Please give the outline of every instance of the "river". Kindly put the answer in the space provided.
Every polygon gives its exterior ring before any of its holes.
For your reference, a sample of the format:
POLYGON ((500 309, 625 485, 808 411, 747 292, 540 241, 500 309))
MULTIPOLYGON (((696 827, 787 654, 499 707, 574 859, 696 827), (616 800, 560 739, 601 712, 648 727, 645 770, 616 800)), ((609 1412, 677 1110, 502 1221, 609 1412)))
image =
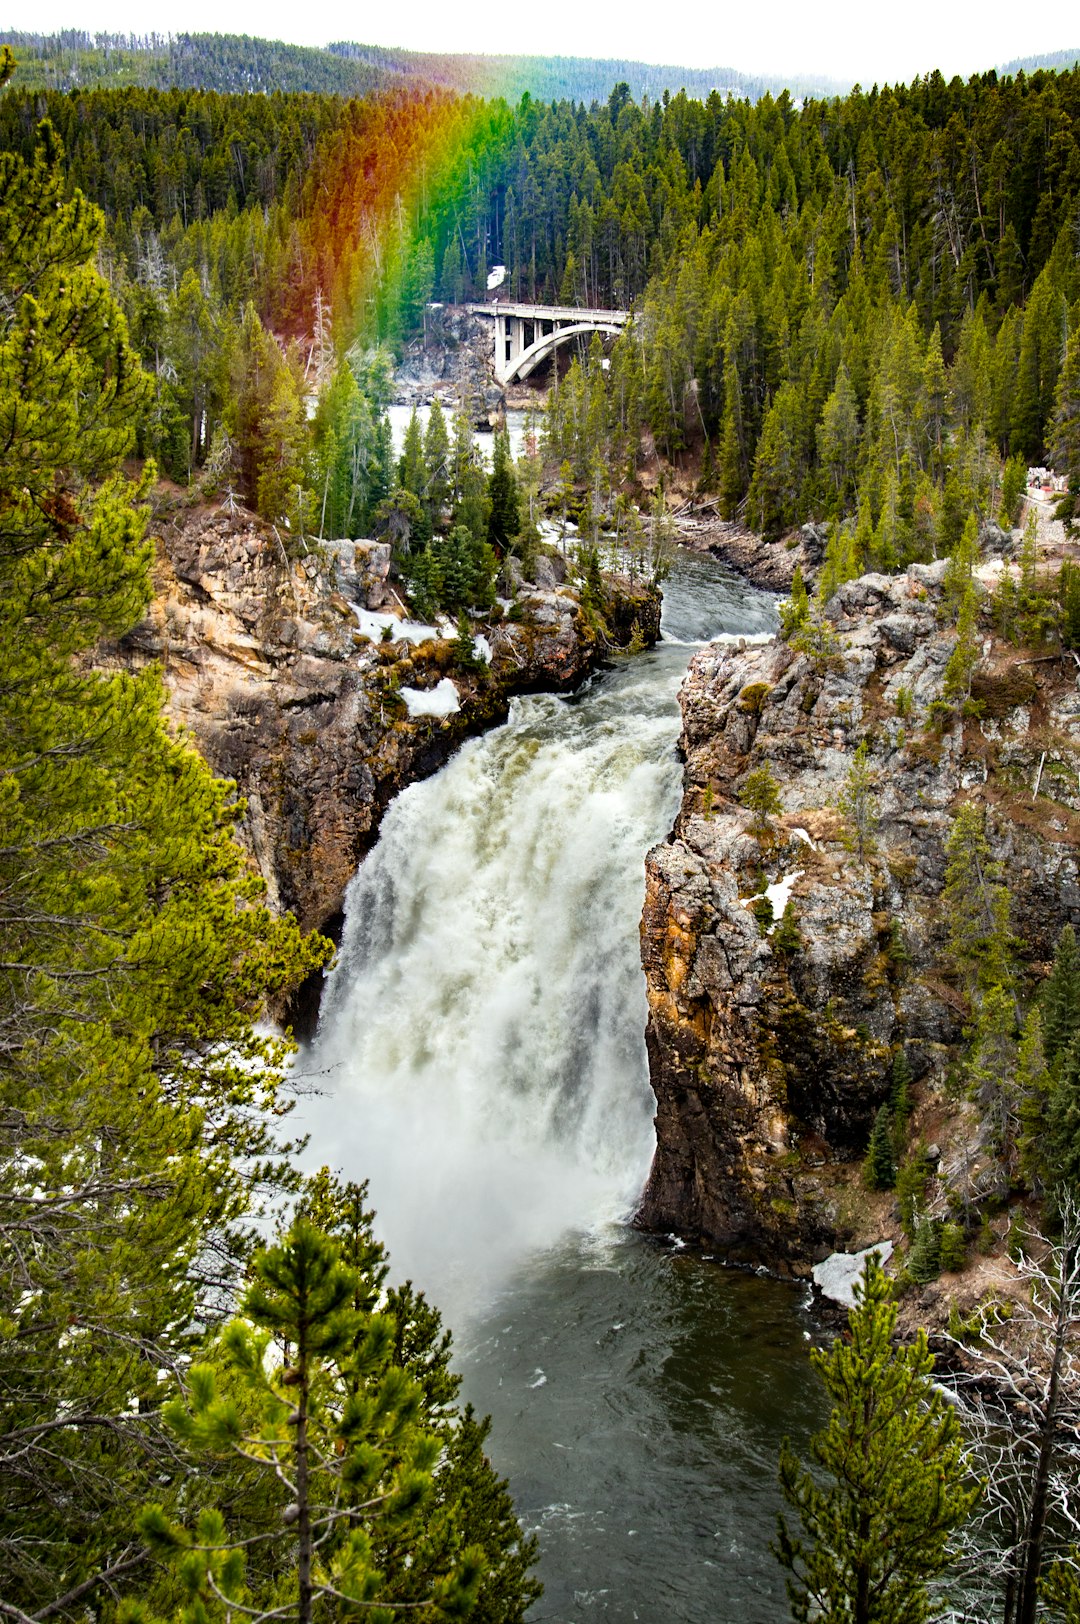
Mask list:
MULTIPOLYGON (((396 404, 389 407, 386 414, 390 423, 394 453, 400 457, 405 435, 413 410, 411 406, 396 404)), ((524 452, 526 413, 519 409, 509 409, 505 414, 512 456, 517 460, 524 452)), ((489 429, 475 429, 474 443, 486 467, 490 468, 493 458, 494 433, 489 429)), ((430 412, 429 406, 421 405, 415 408, 421 427, 425 429, 430 412)), ((453 407, 444 405, 443 409, 449 434, 453 435, 453 407)))
POLYGON ((655 650, 617 662, 570 697, 536 696, 515 700, 508 724, 466 744, 434 778, 407 788, 386 812, 379 841, 350 884, 340 961, 330 978, 310 1065, 324 1077, 325 1095, 303 1103, 313 1163, 328 1161, 352 1178, 367 1178, 396 1278, 410 1277, 439 1305, 452 1328, 465 1397, 494 1417, 491 1458, 508 1477, 524 1524, 540 1533, 545 1594, 529 1617, 558 1623, 777 1624, 787 1616, 781 1572, 769 1551, 777 1514, 776 1455, 784 1433, 799 1443, 821 1416, 805 1349, 814 1330, 801 1289, 738 1272, 627 1227, 652 1154, 652 1109, 643 1036, 646 1008, 638 944, 646 849, 668 832, 680 800, 677 691, 694 645, 713 636, 766 636, 775 626, 775 603, 712 560, 681 553, 665 589, 663 640, 655 650))

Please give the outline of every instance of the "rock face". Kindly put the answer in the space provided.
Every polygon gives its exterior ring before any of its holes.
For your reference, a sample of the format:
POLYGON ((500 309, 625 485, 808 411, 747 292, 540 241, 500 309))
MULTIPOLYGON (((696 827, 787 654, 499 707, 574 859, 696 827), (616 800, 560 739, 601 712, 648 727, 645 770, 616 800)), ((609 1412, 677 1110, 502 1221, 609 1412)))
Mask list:
MULTIPOLYGON (((916 1078, 940 1077, 961 1037, 967 1007, 948 960, 942 904, 946 837, 962 800, 981 802, 994 855, 1003 863, 1012 896, 1012 926, 1032 964, 1046 962, 1062 924, 1079 919, 1080 699, 1073 659, 1035 663, 988 639, 974 687, 983 715, 960 720, 931 711, 956 634, 941 615, 941 566, 914 567, 903 577, 866 576, 843 587, 827 608, 837 645, 829 654, 800 654, 782 642, 738 649, 710 647, 695 656, 682 692, 685 799, 672 836, 649 854, 642 940, 649 1004, 647 1042, 657 1107, 658 1151, 640 1212, 641 1223, 717 1243, 737 1258, 801 1272, 839 1246, 880 1238, 879 1215, 868 1211, 857 1173, 874 1113, 888 1091, 892 1055, 902 1044, 916 1078), (871 846, 860 856, 841 808, 855 749, 865 739, 875 777, 877 823, 871 846), (782 787, 783 814, 761 819, 737 803, 747 773, 767 763, 782 787), (777 914, 791 896, 794 915, 777 936, 748 904, 767 883, 777 914), (1038 798, 1031 794, 1043 749, 1047 754, 1038 798)), ((978 1132, 958 1105, 949 1124, 917 1124, 928 1139, 942 1137, 941 1171, 978 1175, 978 1132)))
MULTIPOLYGON (((148 615, 111 653, 112 660, 133 666, 161 662, 172 718, 189 730, 215 772, 235 780, 248 808, 241 828, 276 905, 294 911, 304 928, 332 927, 359 859, 374 841, 382 811, 399 788, 436 770, 466 736, 505 718, 512 694, 572 687, 603 660, 610 647, 552 561, 543 586, 522 582, 510 614, 480 626, 491 660, 476 670, 462 671, 450 639, 420 641, 424 630, 394 621, 385 642, 367 610, 403 612, 385 543, 326 542, 295 563, 287 558, 276 531, 245 511, 180 508, 161 516, 155 599, 148 615), (459 706, 448 715, 412 714, 399 691, 427 691, 448 680, 456 687, 459 706)), ((655 641, 659 627, 659 594, 610 581, 610 625, 621 626, 636 615, 645 642, 655 641)))
POLYGON ((395 398, 407 405, 423 404, 438 394, 446 403, 461 402, 477 427, 491 426, 498 420, 505 404, 505 393, 494 375, 493 323, 458 306, 440 305, 426 308, 424 335, 408 345, 395 375, 395 398))

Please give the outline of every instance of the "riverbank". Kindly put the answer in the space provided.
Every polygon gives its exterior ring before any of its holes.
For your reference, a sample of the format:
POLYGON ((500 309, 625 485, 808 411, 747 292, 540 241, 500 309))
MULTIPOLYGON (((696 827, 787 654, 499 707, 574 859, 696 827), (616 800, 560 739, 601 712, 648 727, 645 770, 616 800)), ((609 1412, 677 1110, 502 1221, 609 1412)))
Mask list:
POLYGON ((765 590, 787 594, 790 590, 796 566, 800 569, 805 584, 812 589, 823 559, 827 535, 824 526, 808 524, 786 536, 770 541, 738 524, 718 517, 714 504, 696 504, 689 500, 674 516, 679 542, 692 550, 712 556, 736 570, 750 583, 765 590))

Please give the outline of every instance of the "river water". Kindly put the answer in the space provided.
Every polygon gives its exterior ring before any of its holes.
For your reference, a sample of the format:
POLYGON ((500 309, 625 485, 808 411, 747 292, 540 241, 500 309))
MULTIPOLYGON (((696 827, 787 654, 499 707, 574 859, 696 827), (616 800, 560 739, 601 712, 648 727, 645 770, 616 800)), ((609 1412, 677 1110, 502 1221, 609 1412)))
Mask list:
MULTIPOLYGON (((394 453, 400 456, 413 407, 395 404, 389 407, 386 414, 390 423, 394 453)), ((517 459, 524 453, 526 413, 522 410, 509 409, 505 414, 512 456, 517 459)), ((493 458, 494 434, 492 430, 476 429, 474 433, 474 443, 485 465, 490 468, 493 458)), ((426 429, 430 408, 425 404, 415 408, 421 427, 426 429)), ((453 436, 453 406, 443 405, 448 432, 453 436)))
POLYGON ((465 1396, 494 1418, 491 1458, 508 1477, 524 1524, 540 1533, 545 1594, 529 1617, 564 1624, 642 1620, 649 1624, 774 1624, 787 1616, 781 1574, 769 1551, 777 1511, 776 1454, 785 1432, 798 1443, 821 1417, 805 1349, 814 1330, 800 1289, 734 1271, 627 1227, 653 1152, 652 1102, 643 1040, 646 1006, 638 943, 646 850, 668 831, 680 801, 677 692, 693 645, 715 636, 765 636, 775 628, 775 603, 711 560, 681 553, 665 589, 664 640, 652 651, 617 663, 570 697, 536 696, 515 700, 508 724, 464 746, 434 778, 406 789, 386 812, 379 841, 348 888, 344 937, 306 1069, 319 1073, 326 1093, 303 1106, 313 1160, 367 1180, 396 1278, 413 1278, 452 1325, 465 1396))

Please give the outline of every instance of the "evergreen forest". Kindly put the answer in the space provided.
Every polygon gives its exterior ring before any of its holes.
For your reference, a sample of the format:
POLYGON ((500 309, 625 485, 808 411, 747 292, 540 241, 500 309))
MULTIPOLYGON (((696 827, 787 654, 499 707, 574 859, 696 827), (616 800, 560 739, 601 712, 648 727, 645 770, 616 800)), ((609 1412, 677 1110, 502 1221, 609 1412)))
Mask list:
MULTIPOLYGON (((582 603, 595 614, 601 534, 669 535, 668 489, 769 541, 813 523, 827 539, 817 595, 795 577, 781 636, 827 667, 826 601, 846 580, 948 558, 943 593, 958 633, 936 721, 970 714, 982 608, 973 580, 983 529, 1015 524, 1032 465, 1067 478, 1058 509, 1071 523, 1080 482, 1080 67, 915 82, 824 98, 746 85, 670 90, 616 63, 621 82, 597 96, 598 71, 515 68, 513 102, 401 54, 340 45, 325 53, 194 36, 144 41, 20 35, 0 52, 0 408, 0 1619, 207 1624, 220 1618, 521 1621, 537 1598, 536 1547, 484 1452, 489 1426, 463 1401, 438 1309, 394 1278, 361 1183, 301 1173, 290 1125, 292 1039, 266 1023, 334 948, 272 908, 236 834, 244 806, 164 718, 162 676, 103 665, 99 650, 138 623, 153 595, 150 493, 246 506, 276 527, 290 563, 321 539, 385 538, 412 611, 457 617, 463 663, 508 555, 535 566, 542 514, 580 524, 582 603), (474 445, 475 401, 413 421, 396 456, 386 415, 398 361, 421 346, 429 307, 483 300, 496 265, 508 299, 631 311, 626 331, 555 368, 518 465, 500 429, 488 472, 474 445)), ((794 1617, 920 1622, 970 1511, 983 1499, 920 1333, 897 1351, 891 1286, 870 1262, 846 1338, 813 1358, 833 1411, 807 1469, 785 1448, 780 1478, 793 1521, 778 1534, 794 1617)), ((1020 1082, 1002 1109, 1012 1173, 1045 1219, 1045 1265, 1059 1305, 1053 1381, 1075 1356, 1080 1138, 1080 953, 1067 930, 1040 992, 1025 977, 981 821, 961 808, 942 865, 953 949, 972 1018, 963 1075, 992 1104, 1003 1068, 1020 1082)), ((1076 1470, 1057 1385, 1046 1402, 1046 1469, 1012 1526, 1021 1593, 1005 1620, 1080 1619, 1075 1560, 1042 1561, 1055 1469, 1076 1470)), ((921 1211, 926 1172, 903 1152, 910 1088, 902 1052, 868 1144, 867 1185, 898 1192, 914 1282, 927 1284, 969 1240, 921 1211)), ((989 607, 996 632, 1040 647, 1080 649, 1080 570, 1039 577, 1030 541, 1018 581, 989 607)), ((874 840, 873 780, 856 751, 842 806, 860 863, 874 840)), ((743 802, 767 833, 783 786, 751 773, 743 802)))
MULTIPOLYGON (((550 420, 553 451, 586 484, 592 459, 632 481, 644 431, 668 460, 694 459, 701 489, 767 536, 809 518, 845 520, 862 563, 886 566, 951 550, 973 501, 989 513, 1009 457, 1075 467, 1076 241, 1080 225, 1080 164, 1076 133, 1080 71, 945 81, 938 77, 828 102, 675 97, 640 105, 619 85, 603 105, 481 103, 436 91, 356 102, 327 95, 240 96, 144 89, 6 93, 0 109, 0 143, 29 161, 44 116, 63 145, 65 184, 105 210, 107 274, 156 389, 139 441, 173 477, 194 477, 245 390, 277 391, 276 435, 307 435, 293 420, 316 342, 321 373, 355 347, 401 346, 431 298, 457 303, 482 296, 490 266, 505 264, 507 297, 635 309, 636 319, 604 376, 584 358, 550 420)), ((306 469, 300 482, 316 489, 310 445, 284 451, 276 456, 306 469)), ((246 457, 244 495, 252 502, 259 448, 246 457)))

